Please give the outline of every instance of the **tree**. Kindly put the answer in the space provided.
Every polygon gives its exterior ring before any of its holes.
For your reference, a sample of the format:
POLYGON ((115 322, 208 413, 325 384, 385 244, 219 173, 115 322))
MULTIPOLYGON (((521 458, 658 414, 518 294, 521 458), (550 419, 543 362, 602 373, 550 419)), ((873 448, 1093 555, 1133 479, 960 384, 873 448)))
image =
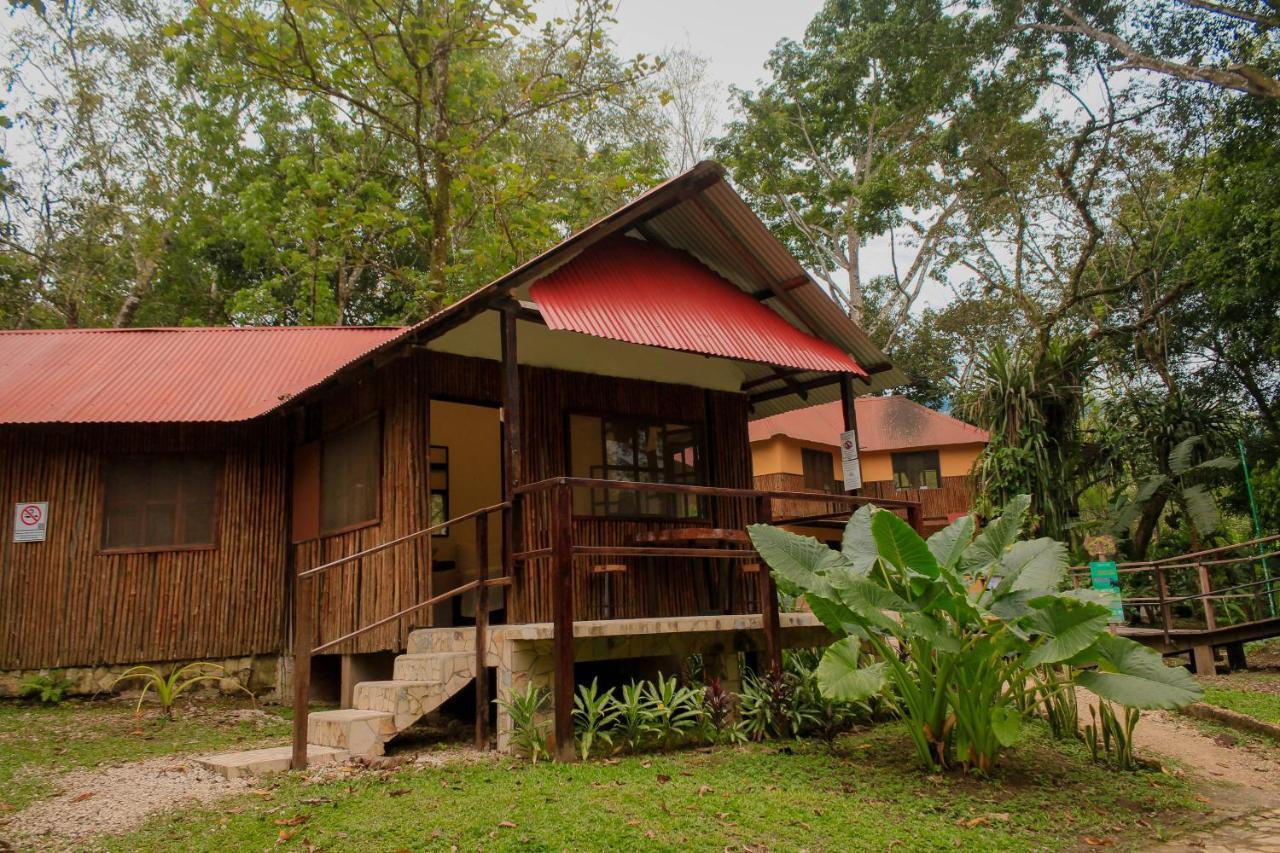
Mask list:
POLYGON ((720 123, 720 106, 723 96, 721 85, 710 77, 708 60, 687 47, 669 50, 662 56, 662 69, 655 79, 655 85, 659 87, 667 129, 666 160, 668 170, 672 175, 681 173, 711 155, 713 137, 720 123))
POLYGON ((806 29, 802 42, 783 40, 772 51, 767 66, 774 79, 757 93, 736 91, 738 114, 717 149, 754 205, 806 266, 822 275, 855 320, 866 321, 866 286, 859 255, 867 239, 888 234, 897 252, 905 244, 914 254, 902 270, 894 265, 892 297, 878 307, 897 326, 904 321, 932 271, 940 244, 958 208, 963 171, 947 167, 965 143, 951 131, 966 115, 996 107, 1021 111, 1025 94, 1007 80, 994 43, 1001 22, 933 0, 828 0, 806 29), (989 97, 996 87, 1002 90, 1001 98, 989 97))

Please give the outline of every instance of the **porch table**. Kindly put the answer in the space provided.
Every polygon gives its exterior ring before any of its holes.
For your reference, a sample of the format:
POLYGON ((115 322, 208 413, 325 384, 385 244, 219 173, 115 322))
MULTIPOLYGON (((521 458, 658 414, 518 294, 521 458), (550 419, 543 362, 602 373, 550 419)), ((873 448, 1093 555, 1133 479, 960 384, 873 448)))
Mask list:
MULTIPOLYGON (((745 530, 699 527, 683 527, 637 532, 633 538, 635 544, 681 547, 699 547, 716 548, 744 546, 744 551, 751 548, 751 540, 745 530)), ((702 615, 720 615, 732 612, 732 567, 726 564, 743 561, 708 558, 706 562, 709 570, 705 576, 700 572, 694 574, 694 590, 695 600, 702 615)), ((742 563, 741 570, 750 571, 748 564, 742 563)), ((751 604, 744 602, 745 607, 750 608, 751 604)))

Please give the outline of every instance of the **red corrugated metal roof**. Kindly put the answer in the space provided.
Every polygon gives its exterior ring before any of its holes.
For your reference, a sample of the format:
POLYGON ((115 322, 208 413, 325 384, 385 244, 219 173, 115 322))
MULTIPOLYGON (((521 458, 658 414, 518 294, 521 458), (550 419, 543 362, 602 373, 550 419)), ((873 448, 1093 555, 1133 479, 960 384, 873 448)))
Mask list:
POLYGON ((532 285, 530 292, 549 328, 570 331, 639 344, 816 371, 867 374, 850 356, 831 343, 803 332, 685 252, 632 238, 611 239, 591 248, 532 285))
POLYGON ((279 406, 281 402, 321 381, 339 368, 400 333, 402 329, 358 327, 224 327, 218 328, 53 330, 0 332, 0 423, 105 422, 225 422, 251 419, 279 406))
MULTIPOLYGON (((885 397, 859 397, 855 400, 859 450, 865 452, 903 450, 954 445, 986 443, 990 437, 987 432, 943 413, 930 409, 902 396, 885 397)), ((833 402, 796 410, 760 419, 749 424, 750 440, 754 442, 781 435, 808 442, 835 446, 843 426, 841 402, 833 402)))

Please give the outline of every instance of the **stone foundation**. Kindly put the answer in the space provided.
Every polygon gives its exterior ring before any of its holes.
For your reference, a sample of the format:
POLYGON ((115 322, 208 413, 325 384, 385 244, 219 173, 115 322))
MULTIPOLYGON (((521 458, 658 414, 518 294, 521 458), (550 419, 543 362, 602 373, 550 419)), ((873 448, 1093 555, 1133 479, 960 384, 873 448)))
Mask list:
MULTIPOLYGON (((142 683, 130 680, 114 684, 120 675, 139 664, 126 664, 0 671, 0 697, 10 698, 19 696, 22 683, 31 676, 59 672, 72 684, 69 696, 92 696, 138 690, 142 683)), ((280 679, 283 674, 279 654, 243 656, 202 661, 223 667, 224 677, 201 686, 205 690, 216 690, 223 694, 245 696, 241 687, 247 688, 261 700, 274 701, 280 694, 280 679)), ((161 662, 148 664, 166 674, 190 662, 161 662)))

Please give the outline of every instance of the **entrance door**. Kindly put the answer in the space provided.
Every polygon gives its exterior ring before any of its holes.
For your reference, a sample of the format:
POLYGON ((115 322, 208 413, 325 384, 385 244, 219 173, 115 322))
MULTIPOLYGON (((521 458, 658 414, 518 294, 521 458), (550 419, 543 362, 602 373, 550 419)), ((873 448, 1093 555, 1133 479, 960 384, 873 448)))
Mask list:
MULTIPOLYGON (((433 523, 501 502, 502 498, 501 467, 501 424, 498 407, 432 400, 430 404, 431 492, 433 523)), ((455 525, 433 539, 432 595, 439 594, 476 578, 478 573, 475 524, 469 521, 455 525)), ((475 617, 475 594, 470 592, 434 607, 434 626, 471 625, 475 617)), ((488 564, 490 577, 501 573, 501 525, 497 513, 488 516, 488 564)), ((498 587, 489 590, 490 622, 502 621, 506 588, 498 587)))

